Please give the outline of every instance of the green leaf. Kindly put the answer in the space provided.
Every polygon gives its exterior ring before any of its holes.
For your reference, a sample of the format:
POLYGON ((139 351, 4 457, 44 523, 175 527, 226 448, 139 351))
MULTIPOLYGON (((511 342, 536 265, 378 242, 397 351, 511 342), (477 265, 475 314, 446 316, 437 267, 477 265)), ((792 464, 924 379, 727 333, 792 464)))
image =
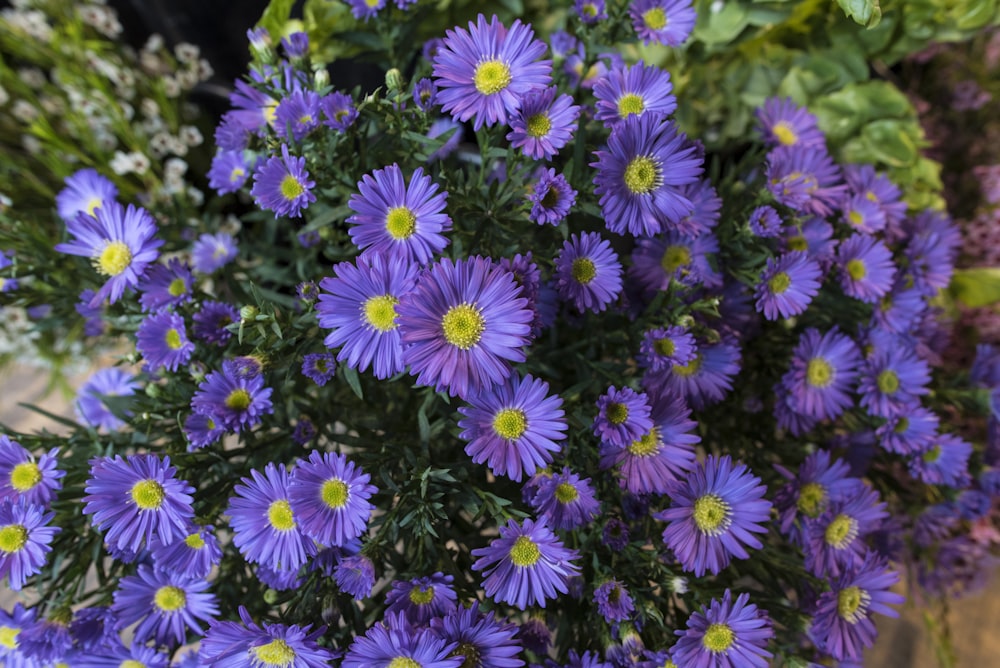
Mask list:
POLYGON ((988 267, 977 267, 979 268, 962 269, 956 270, 949 287, 949 291, 953 297, 970 307, 976 308, 1000 303, 1000 268, 988 267))
POLYGON ((341 368, 343 372, 344 379, 357 397, 362 400, 364 399, 359 377, 357 371, 353 368, 342 365, 341 368))
POLYGON ((270 35, 273 43, 277 44, 284 33, 284 27, 291 17, 291 11, 294 4, 294 0, 270 0, 268 5, 257 24, 257 27, 261 27, 266 29, 270 35))
POLYGON ((838 3, 844 11, 847 16, 851 18, 857 23, 865 26, 870 29, 878 25, 881 19, 881 11, 879 0, 838 0, 838 3))
POLYGON ((724 4, 719 11, 713 11, 711 5, 707 2, 702 2, 698 12, 698 21, 694 30, 694 37, 710 45, 725 44, 735 40, 749 23, 749 15, 748 8, 739 2, 730 1, 724 4))

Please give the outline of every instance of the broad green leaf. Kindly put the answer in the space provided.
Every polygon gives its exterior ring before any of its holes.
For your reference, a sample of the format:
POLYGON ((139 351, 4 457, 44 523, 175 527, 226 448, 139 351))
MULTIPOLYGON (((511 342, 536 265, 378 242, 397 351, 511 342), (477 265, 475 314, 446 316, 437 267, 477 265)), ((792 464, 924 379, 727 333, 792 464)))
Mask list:
POLYGON ((294 0, 270 0, 268 5, 257 24, 257 27, 261 27, 266 29, 270 35, 273 42, 277 43, 284 33, 284 27, 290 18, 294 0))
POLYGON ((838 0, 838 3, 848 17, 852 18, 855 22, 868 28, 874 28, 881 21, 881 11, 879 0, 838 0))
POLYGON ((979 268, 962 269, 956 270, 949 287, 949 291, 955 298, 967 306, 975 308, 1000 303, 1000 268, 992 267, 977 267, 979 268))

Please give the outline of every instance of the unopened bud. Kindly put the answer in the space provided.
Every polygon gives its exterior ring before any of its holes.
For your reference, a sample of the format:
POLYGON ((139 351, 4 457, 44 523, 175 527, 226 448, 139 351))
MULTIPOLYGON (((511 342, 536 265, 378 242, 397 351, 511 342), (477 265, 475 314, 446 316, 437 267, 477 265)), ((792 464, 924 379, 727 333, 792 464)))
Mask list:
POLYGON ((388 91, 395 93, 397 93, 403 90, 403 78, 401 72, 396 68, 390 68, 385 75, 385 81, 388 91))

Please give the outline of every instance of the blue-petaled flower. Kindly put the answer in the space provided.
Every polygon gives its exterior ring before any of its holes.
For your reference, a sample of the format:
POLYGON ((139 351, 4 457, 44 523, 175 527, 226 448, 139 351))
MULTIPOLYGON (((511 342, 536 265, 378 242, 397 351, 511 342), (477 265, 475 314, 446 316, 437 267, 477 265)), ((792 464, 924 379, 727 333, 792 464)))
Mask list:
POLYGON ((702 159, 683 133, 679 133, 674 123, 654 114, 646 114, 636 117, 630 115, 612 129, 606 148, 594 153, 598 160, 590 165, 596 169, 594 184, 608 229, 619 234, 651 236, 667 230, 690 213, 693 207, 691 201, 679 193, 678 187, 697 181, 702 172, 702 159))
POLYGON ((798 345, 794 349, 790 367, 782 379, 782 383, 789 394, 790 405, 798 412, 817 419, 833 419, 840 415, 853 401, 849 393, 857 376, 857 369, 861 362, 861 353, 854 341, 834 328, 822 335, 817 329, 809 328, 800 337, 798 345))
POLYGON ((223 267, 238 256, 238 247, 235 240, 230 234, 223 232, 212 234, 204 233, 192 244, 191 253, 192 267, 196 272, 210 274, 223 267))
POLYGON ((755 112, 757 123, 756 130, 767 145, 772 147, 791 146, 800 148, 811 147, 825 148, 825 138, 817 123, 816 117, 804 107, 798 107, 791 98, 770 97, 755 112))
POLYGON ((572 302, 580 312, 588 311, 601 312, 618 297, 622 289, 622 267, 609 242, 596 232, 584 232, 578 235, 574 233, 563 245, 555 260, 556 289, 564 300, 572 302))
POLYGON ((281 157, 273 156, 260 163, 254 173, 254 182, 250 193, 254 198, 257 205, 264 210, 273 211, 276 218, 280 216, 301 217, 301 211, 317 200, 312 191, 315 184, 306 168, 306 161, 304 157, 290 156, 287 144, 281 144, 281 157))
POLYGON ((293 469, 288 490, 288 499, 302 533, 323 546, 341 546, 365 532, 371 512, 374 508, 369 499, 378 489, 369 483, 371 477, 342 454, 312 451, 308 459, 299 461, 293 469))
POLYGON ((36 624, 36 608, 25 609, 22 603, 16 602, 10 612, 0 607, 0 636, 3 640, 0 644, 0 659, 13 668, 34 668, 33 664, 20 651, 18 638, 23 631, 32 627, 36 624))
POLYGON ((945 433, 937 435, 926 449, 910 456, 907 461, 910 472, 913 477, 928 484, 941 485, 957 488, 962 488, 968 485, 971 479, 968 468, 969 460, 973 448, 970 443, 952 434, 945 433))
POLYGON ((856 234, 840 242, 837 255, 837 262, 841 271, 841 286, 846 294, 865 302, 874 303, 887 294, 893 285, 896 269, 891 252, 881 240, 864 234, 856 234))
POLYGON ((927 310, 928 306, 925 296, 918 287, 908 285, 906 279, 898 276, 895 283, 889 293, 878 301, 872 311, 872 325, 890 333, 901 334, 908 333, 915 324, 918 318, 927 310))
POLYGON ((565 466, 562 471, 542 478, 535 493, 530 500, 530 504, 535 510, 541 520, 554 529, 570 530, 589 524, 598 514, 600 506, 589 478, 581 478, 565 466))
POLYGON ((61 528, 48 526, 54 516, 54 512, 45 512, 45 507, 29 503, 23 499, 15 500, 7 499, 0 502, 0 578, 9 578, 8 583, 11 590, 20 591, 29 577, 39 572, 46 562, 46 556, 51 550, 50 543, 61 528))
POLYGON ((126 646, 116 633, 109 644, 94 648, 87 652, 80 652, 72 656, 72 668, 118 668, 122 667, 167 668, 171 666, 170 657, 167 653, 156 648, 147 646, 144 642, 134 639, 126 646))
POLYGON ((344 592, 359 600, 366 598, 370 595, 376 579, 374 566, 369 558, 361 554, 357 554, 339 558, 334 573, 334 579, 338 587, 344 592))
POLYGON ((677 109, 677 101, 672 92, 673 88, 669 73, 654 65, 646 66, 642 60, 634 65, 612 69, 594 85, 593 92, 597 101, 595 118, 609 127, 614 127, 630 116, 639 116, 646 114, 665 117, 677 109))
POLYGON ((252 172, 253 164, 246 159, 243 150, 224 150, 218 152, 213 158, 208 174, 209 186, 220 195, 237 192, 243 187, 252 172))
POLYGON ((776 210, 772 207, 767 205, 757 207, 752 211, 748 221, 749 226, 752 232, 757 236, 764 238, 770 238, 779 236, 783 229, 783 222, 776 210))
POLYGON ((613 386, 597 400, 598 413, 594 421, 594 433, 605 444, 623 448, 650 431, 654 425, 650 416, 651 410, 649 398, 645 393, 638 393, 627 387, 617 388, 613 386))
MULTIPOLYGON (((17 636, 17 646, 22 655, 29 658, 29 665, 58 666, 72 656, 73 640, 67 624, 58 612, 47 618, 40 619, 33 624, 25 628, 17 636)), ((12 668, 19 664, 16 660, 8 660, 4 665, 12 668)))
POLYGON ((330 650, 319 646, 316 641, 326 628, 322 627, 311 632, 311 624, 306 626, 263 623, 259 625, 254 622, 245 608, 240 605, 239 612, 242 624, 231 621, 220 621, 212 622, 200 644, 199 652, 200 666, 229 666, 233 668, 327 668, 337 655, 330 650))
POLYGON ((456 643, 446 641, 429 628, 412 629, 400 615, 389 615, 387 620, 374 625, 362 636, 356 636, 344 658, 340 668, 412 668, 416 666, 423 668, 460 668, 466 657, 451 655, 456 643))
POLYGON ((595 589, 594 596, 594 601, 598 608, 598 611, 608 624, 629 619, 634 611, 634 604, 630 595, 624 584, 616 579, 612 579, 602 584, 595 589))
POLYGON ((695 358, 697 346, 693 335, 688 332, 686 328, 679 326, 671 326, 664 328, 655 328, 644 333, 637 360, 639 366, 652 372, 656 373, 669 370, 673 365, 685 365, 689 363, 695 358))
POLYGON ((484 613, 479 610, 479 601, 474 601, 470 608, 461 607, 442 617, 433 618, 430 622, 432 630, 447 643, 455 643, 456 647, 452 651, 452 655, 465 658, 464 667, 471 657, 475 666, 483 668, 518 668, 524 665, 524 661, 519 658, 522 648, 517 626, 508 622, 498 621, 492 613, 484 613))
POLYGON ((283 139, 288 140, 301 141, 320 124, 320 97, 316 92, 308 90, 296 90, 281 100, 276 108, 274 128, 277 135, 283 139))
POLYGON ((879 347, 866 362, 860 374, 858 389, 861 405, 873 415, 889 418, 902 415, 919 403, 919 397, 929 393, 930 369, 926 361, 922 359, 911 349, 905 346, 879 347))
MULTIPOLYGON (((84 422, 93 427, 112 431, 124 426, 125 422, 110 411, 103 397, 120 397, 133 395, 140 386, 131 374, 117 368, 105 368, 97 371, 80 387, 75 405, 76 415, 84 422)), ((125 416, 132 415, 126 411, 125 416)))
POLYGON ((488 547, 472 550, 472 556, 477 558, 471 569, 481 571, 485 577, 483 583, 484 593, 498 603, 507 603, 523 611, 530 603, 545 608, 547 599, 568 591, 568 579, 579 574, 580 570, 572 561, 580 557, 576 550, 566 548, 546 525, 527 519, 520 526, 515 520, 508 520, 507 524, 499 528, 499 537, 493 540, 488 547))
POLYGON ((203 341, 217 345, 224 345, 232 336, 229 326, 239 321, 239 312, 233 305, 215 301, 208 300, 203 302, 200 310, 192 316, 193 324, 192 330, 195 337, 203 341))
POLYGON ((852 486, 850 495, 831 502, 828 508, 818 518, 805 520, 805 567, 816 576, 835 577, 860 563, 868 549, 863 538, 880 528, 882 521, 888 517, 885 503, 881 501, 878 492, 866 484, 852 486))
POLYGON ((553 87, 545 87, 532 90, 524 95, 518 111, 509 120, 511 131, 506 137, 513 148, 520 148, 526 156, 536 159, 551 159, 571 140, 576 129, 580 107, 573 104, 573 98, 565 93, 557 97, 557 89, 553 87))
POLYGON ((927 451, 936 436, 940 421, 937 415, 930 410, 918 405, 911 405, 904 412, 888 418, 886 422, 876 430, 876 434, 879 438, 881 446, 888 451, 900 454, 910 454, 927 451))
POLYGON ((374 375, 382 380, 404 370, 403 348, 398 327, 396 308, 402 297, 412 289, 417 277, 417 265, 405 262, 391 262, 378 255, 368 257, 359 257, 355 264, 344 262, 333 267, 335 276, 322 279, 319 286, 324 290, 316 305, 317 318, 321 328, 333 330, 324 338, 324 344, 331 349, 342 346, 336 358, 347 366, 363 372, 372 366, 374 375))
POLYGON ((413 93, 413 100, 420 109, 426 112, 430 111, 436 103, 437 92, 437 88, 431 79, 427 78, 422 78, 414 84, 413 93))
POLYGON ((459 407, 459 412, 466 416, 457 423, 462 430, 461 438, 467 442, 465 450, 475 463, 486 463, 492 472, 518 481, 552 462, 553 453, 559 452, 567 429, 561 398, 558 394, 549 395, 549 384, 540 379, 513 374, 510 378, 471 398, 468 406, 459 407))
POLYGON ((769 659, 772 655, 766 647, 774 632, 766 612, 749 602, 749 594, 740 594, 733 602, 731 590, 726 589, 722 599, 713 599, 708 607, 692 614, 688 620, 686 629, 674 631, 680 638, 670 651, 670 659, 678 666, 696 666, 700 668, 767 668, 769 659))
POLYGON ((209 373, 196 391, 191 401, 191 407, 196 412, 213 417, 217 423, 228 430, 235 431, 254 428, 259 423, 262 416, 273 412, 273 407, 270 397, 273 389, 264 386, 264 379, 262 375, 249 376, 239 373, 239 365, 230 359, 223 363, 222 370, 209 373))
POLYGON ((150 545, 150 553, 157 569, 164 570, 189 578, 207 578, 213 566, 218 564, 222 556, 222 551, 212 525, 201 527, 192 525, 186 535, 167 544, 154 537, 150 545))
POLYGON ((371 18, 377 15, 377 13, 386 7, 387 0, 348 0, 348 3, 351 7, 352 14, 355 19, 363 19, 366 23, 371 18))
POLYGON ((915 286, 928 296, 932 296, 949 285, 962 239, 958 226, 944 213, 927 210, 906 221, 905 233, 908 237, 906 244, 906 256, 909 261, 908 272, 915 286))
POLYGON ((867 164, 849 164, 844 166, 843 171, 846 183, 853 194, 867 201, 877 204, 880 210, 884 228, 891 234, 895 235, 907 212, 907 204, 902 199, 902 191, 886 175, 876 173, 874 166, 867 164))
POLYGON ((741 355, 739 348, 733 340, 724 340, 716 344, 699 346, 693 358, 686 364, 675 363, 667 371, 660 373, 647 372, 641 381, 647 392, 666 392, 684 397, 694 409, 699 410, 721 401, 732 388, 733 379, 739 371, 741 355))
POLYGON ((90 216, 95 216, 95 210, 103 205, 115 202, 118 195, 117 187, 109 179, 99 174, 94 168, 86 168, 76 172, 65 179, 65 187, 55 196, 55 202, 59 216, 67 223, 75 220, 80 212, 90 216))
POLYGON ((856 194, 846 199, 841 208, 842 218, 845 222, 858 232, 866 234, 874 234, 884 229, 886 222, 885 214, 879 204, 863 194, 856 194))
POLYGON ((841 171, 824 147, 781 146, 771 151, 767 158, 767 187, 778 202, 798 212, 820 216, 830 215, 845 193, 846 188, 841 181, 841 171))
POLYGON ((673 47, 682 44, 692 32, 696 19, 696 13, 690 0, 632 0, 629 7, 629 12, 636 35, 646 44, 658 43, 673 47))
POLYGON ((533 313, 511 273, 498 268, 487 258, 474 256, 454 261, 446 257, 422 273, 415 289, 402 296, 397 310, 402 342, 404 346, 403 358, 420 385, 431 386, 462 398, 467 398, 508 377, 511 372, 510 362, 525 361, 523 347, 528 343, 533 313))
POLYGON ((172 258, 167 265, 154 264, 149 267, 139 285, 140 296, 139 301, 145 311, 155 312, 168 307, 175 307, 191 300, 193 277, 187 265, 177 258, 172 258))
POLYGON ((886 560, 869 551, 859 564, 845 572, 832 583, 830 591, 822 593, 816 603, 809 634, 820 650, 840 661, 861 661, 863 648, 873 646, 877 633, 872 617, 875 612, 894 617, 899 615, 889 606, 904 603, 904 597, 889 590, 899 581, 899 574, 889 569, 886 560))
POLYGON ((489 23, 481 13, 474 24, 469 22, 468 31, 459 27, 446 31, 446 38, 434 57, 433 74, 439 88, 438 99, 443 111, 448 112, 459 121, 473 120, 474 129, 478 130, 484 125, 492 125, 516 114, 526 94, 534 88, 547 86, 551 80, 551 61, 538 59, 545 53, 546 45, 535 38, 532 28, 516 19, 508 30, 494 15, 489 23))
POLYGON ((233 543, 249 562, 264 564, 276 570, 292 570, 304 565, 309 557, 316 553, 316 544, 303 533, 290 501, 290 476, 286 469, 271 462, 267 464, 263 474, 251 469, 251 478, 243 477, 235 487, 226 512, 230 519, 229 523, 234 533, 233 543))
POLYGON ((163 240, 155 238, 157 229, 154 219, 143 209, 130 205, 126 208, 116 202, 108 202, 94 210, 94 215, 81 214, 66 223, 67 231, 75 238, 70 242, 56 244, 55 251, 90 258, 94 268, 101 275, 108 278, 95 295, 91 305, 98 304, 106 298, 113 304, 121 298, 126 288, 136 288, 148 265, 157 260, 159 247, 163 244, 163 240))
POLYGON ((576 200, 577 191, 573 190, 562 174, 557 174, 553 168, 546 169, 533 185, 527 199, 533 204, 529 216, 531 220, 538 224, 548 224, 557 225, 566 217, 576 200))
POLYGON ((188 340, 183 317, 175 313, 164 311, 146 317, 140 325, 136 333, 136 348, 146 361, 148 368, 154 371, 163 368, 175 372, 179 366, 188 362, 195 348, 194 344, 188 340))
POLYGON ((354 244, 368 256, 375 254, 383 255, 390 263, 429 263, 449 242, 443 234, 451 229, 451 218, 444 212, 447 196, 420 167, 414 171, 408 185, 397 163, 369 174, 364 175, 357 185, 359 193, 351 196, 348 204, 354 214, 346 219, 352 226, 348 230, 354 244))
POLYGON ((605 0, 575 0, 574 7, 581 21, 586 24, 594 24, 607 18, 605 0))
POLYGON ((766 533, 771 504, 764 496, 767 487, 742 463, 734 463, 728 455, 720 458, 710 455, 703 466, 696 467, 686 480, 673 484, 667 491, 672 501, 671 507, 654 516, 668 523, 663 532, 664 543, 672 550, 684 569, 700 577, 707 572, 717 574, 728 565, 733 557, 745 559, 750 557, 745 547, 759 549, 763 545, 754 534, 766 533))
POLYGON ((301 371, 303 375, 309 378, 317 385, 322 387, 335 375, 336 369, 336 362, 334 356, 328 353, 311 353, 304 356, 301 371))
POLYGON ((135 639, 141 642, 152 639, 159 645, 177 646, 185 643, 189 631, 200 635, 204 632, 199 622, 209 622, 219 613, 215 595, 206 591, 210 585, 206 580, 140 565, 136 574, 122 578, 111 608, 117 619, 117 628, 124 628, 138 622, 134 630, 135 639))
POLYGON ((160 458, 152 454, 135 454, 123 459, 118 455, 93 459, 85 489, 83 514, 92 516, 91 521, 97 529, 105 532, 104 540, 110 547, 137 552, 155 536, 165 543, 184 538, 194 513, 192 506, 194 488, 184 480, 175 477, 176 469, 170 465, 169 457, 160 458))
POLYGON ((756 307, 769 320, 792 317, 805 311, 809 304, 818 292, 821 285, 822 273, 821 267, 802 250, 786 253, 778 258, 768 258, 766 266, 755 289, 756 307))
POLYGON ((809 257, 817 261, 825 272, 833 263, 838 242, 833 236, 834 232, 833 226, 821 217, 814 216, 807 219, 799 225, 791 225, 784 228, 784 241, 785 249, 791 251, 805 250, 809 257))
POLYGON ((409 624, 419 628, 427 626, 431 619, 442 617, 455 611, 457 607, 457 598, 452 583, 455 577, 438 572, 430 576, 425 576, 406 581, 394 581, 386 597, 386 615, 401 613, 409 624))
POLYGON ((358 116, 358 112, 350 95, 337 91, 335 91, 323 97, 320 103, 320 107, 325 117, 324 125, 341 132, 345 131, 351 126, 358 116))
POLYGON ((779 514, 780 529, 793 542, 801 545, 803 537, 802 523, 808 519, 815 519, 826 510, 831 502, 846 499, 862 481, 849 475, 849 465, 841 459, 832 460, 829 452, 825 450, 818 450, 806 458, 799 468, 797 476, 778 464, 774 466, 789 482, 779 489, 774 498, 774 504, 779 514))
POLYGON ((67 473, 56 468, 60 448, 54 448, 37 459, 17 442, 0 433, 0 500, 16 501, 22 499, 28 503, 44 507, 48 506, 62 486, 61 478, 67 473))

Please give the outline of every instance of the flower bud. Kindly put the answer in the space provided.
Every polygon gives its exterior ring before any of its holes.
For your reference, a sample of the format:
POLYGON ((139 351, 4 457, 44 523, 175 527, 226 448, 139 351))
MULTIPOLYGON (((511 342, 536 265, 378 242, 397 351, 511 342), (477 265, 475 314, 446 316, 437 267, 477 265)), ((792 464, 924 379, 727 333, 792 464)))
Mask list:
POLYGON ((390 68, 385 75, 385 81, 388 91, 395 93, 402 92, 404 83, 401 72, 396 68, 390 68))

